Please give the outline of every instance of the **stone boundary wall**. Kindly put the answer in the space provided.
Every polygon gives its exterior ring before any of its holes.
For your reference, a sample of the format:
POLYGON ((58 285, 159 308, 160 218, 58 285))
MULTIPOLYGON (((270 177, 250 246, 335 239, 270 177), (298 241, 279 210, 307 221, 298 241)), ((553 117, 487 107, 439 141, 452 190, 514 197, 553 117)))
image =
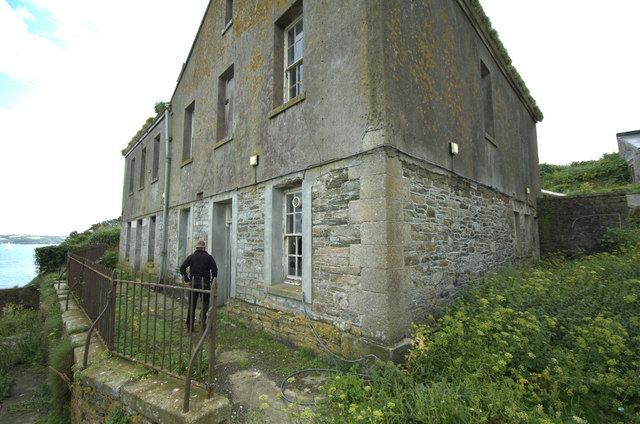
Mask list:
POLYGON ((0 289, 0 316, 2 316, 5 307, 10 304, 18 305, 22 308, 38 309, 39 305, 39 300, 40 294, 37 288, 29 286, 14 288, 0 289))
POLYGON ((575 254, 582 250, 586 253, 594 253, 605 250, 601 242, 608 229, 623 229, 628 227, 628 206, 626 194, 613 192, 552 198, 542 198, 538 200, 540 247, 541 255, 547 255, 557 252, 564 252, 570 254, 575 254))
MULTIPOLYGON (((106 422, 113 408, 117 407, 127 415, 128 421, 133 424, 209 424, 228 422, 231 415, 230 400, 215 394, 212 399, 206 400, 206 390, 195 386, 191 387, 190 411, 184 414, 183 409, 185 382, 181 380, 164 374, 150 374, 150 369, 118 357, 109 355, 107 350, 95 334, 90 342, 88 366, 85 370, 75 371, 71 397, 71 424, 99 423, 106 422)), ((85 343, 90 322, 73 300, 69 304, 69 310, 65 311, 65 302, 68 291, 65 283, 57 290, 62 312, 63 329, 74 345, 73 356, 75 367, 80 368, 83 360, 85 343)))

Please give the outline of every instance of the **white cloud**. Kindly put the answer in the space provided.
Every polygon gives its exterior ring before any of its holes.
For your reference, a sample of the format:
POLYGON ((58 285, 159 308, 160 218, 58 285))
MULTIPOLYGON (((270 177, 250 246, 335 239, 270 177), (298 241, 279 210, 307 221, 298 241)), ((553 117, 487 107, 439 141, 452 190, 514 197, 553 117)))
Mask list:
POLYGON ((21 81, 39 81, 37 88, 9 111, 0 109, 0 127, 3 131, 0 153, 4 160, 0 170, 0 197, 6 200, 0 214, 0 233, 32 233, 65 235, 74 230, 82 231, 93 223, 120 216, 124 162, 120 152, 147 118, 152 115, 155 101, 170 99, 182 63, 186 58, 207 4, 206 0, 176 2, 144 0, 111 2, 63 0, 34 0, 35 5, 54 19, 57 26, 52 35, 66 43, 63 49, 42 36, 30 33, 18 13, 10 9, 5 0, 0 0, 0 38, 11 43, 0 43, 0 70, 21 81))

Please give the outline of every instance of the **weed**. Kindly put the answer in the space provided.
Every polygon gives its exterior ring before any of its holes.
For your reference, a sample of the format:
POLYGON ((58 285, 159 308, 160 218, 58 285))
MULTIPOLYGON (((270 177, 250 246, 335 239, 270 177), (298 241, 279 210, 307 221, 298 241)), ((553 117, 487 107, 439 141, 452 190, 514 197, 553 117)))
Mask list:
POLYGON ((109 413, 109 414, 107 418, 107 424, 128 424, 129 422, 128 416, 118 407, 114 406, 109 413))
POLYGON ((556 257, 527 268, 506 270, 494 275, 465 294, 428 325, 415 325, 412 345, 406 364, 402 367, 377 362, 372 368, 370 381, 351 374, 337 374, 322 387, 327 402, 316 411, 316 422, 383 423, 425 422, 534 422, 538 423, 591 422, 639 422, 640 415, 640 232, 616 233, 616 250, 571 261, 556 257))

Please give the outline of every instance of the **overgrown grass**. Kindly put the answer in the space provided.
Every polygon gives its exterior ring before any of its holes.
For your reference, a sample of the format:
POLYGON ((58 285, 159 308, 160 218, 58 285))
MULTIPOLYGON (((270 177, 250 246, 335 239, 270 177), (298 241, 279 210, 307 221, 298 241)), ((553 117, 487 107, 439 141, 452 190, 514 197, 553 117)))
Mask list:
POLYGON ((20 365, 33 365, 42 366, 46 361, 46 348, 42 346, 41 333, 41 322, 38 318, 37 311, 28 309, 22 310, 16 306, 6 308, 4 315, 0 319, 0 400, 10 396, 15 381, 14 368, 20 365))
POLYGON ((380 363, 374 365, 371 381, 347 374, 335 376, 323 389, 329 401, 313 414, 315 422, 384 423, 577 423, 640 422, 640 232, 634 231, 617 238, 621 243, 616 253, 604 253, 573 261, 550 259, 528 268, 506 270, 495 275, 468 292, 428 325, 416 326, 408 360, 403 367, 380 363))
POLYGON ((582 194, 601 191, 624 190, 631 192, 640 192, 640 184, 631 184, 631 176, 626 162, 616 153, 605 154, 599 160, 576 162, 566 165, 540 164, 541 188, 551 191, 568 194, 582 194))

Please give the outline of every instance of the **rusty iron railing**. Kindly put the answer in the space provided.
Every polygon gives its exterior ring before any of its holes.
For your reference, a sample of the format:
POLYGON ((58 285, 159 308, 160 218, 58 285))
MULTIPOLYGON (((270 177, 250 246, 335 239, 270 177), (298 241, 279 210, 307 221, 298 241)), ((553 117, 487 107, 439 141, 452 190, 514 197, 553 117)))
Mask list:
MULTIPOLYGON (((154 275, 132 271, 113 271, 80 256, 75 251, 68 254, 67 277, 69 292, 74 295, 80 306, 92 323, 87 339, 83 367, 87 366, 89 342, 94 330, 112 354, 144 365, 154 370, 174 376, 187 382, 185 392, 189 392, 191 383, 206 388, 209 398, 212 394, 215 359, 215 348, 217 279, 210 286, 203 281, 195 288, 182 283, 170 284, 159 281, 154 275), (186 325, 190 305, 195 304, 190 332, 186 325), (207 337, 209 337, 208 349, 203 349, 207 337), (208 300, 210 307, 202 305, 208 300)), ((188 411, 188 398, 185 398, 185 411, 188 411)))

